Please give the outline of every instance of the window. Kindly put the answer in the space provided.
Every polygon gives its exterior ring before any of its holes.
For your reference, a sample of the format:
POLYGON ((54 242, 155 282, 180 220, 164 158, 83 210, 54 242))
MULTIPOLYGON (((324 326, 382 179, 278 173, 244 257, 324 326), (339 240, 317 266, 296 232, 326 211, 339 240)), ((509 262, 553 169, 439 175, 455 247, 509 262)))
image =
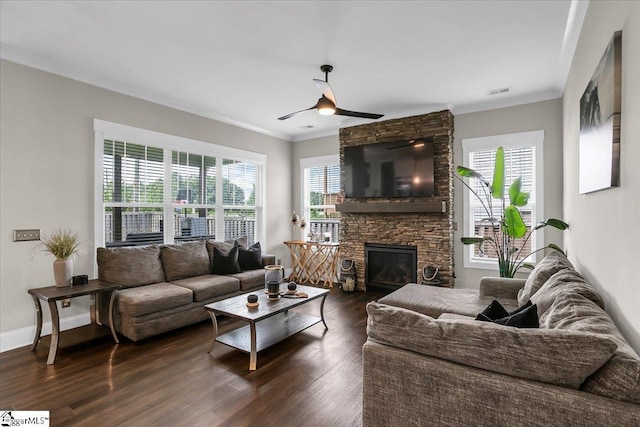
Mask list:
POLYGON ((260 241, 266 244, 263 233, 262 184, 266 159, 264 155, 116 124, 94 120, 96 154, 95 164, 96 188, 95 242, 97 246, 128 246, 155 243, 165 243, 206 238, 225 240, 247 236, 249 243, 260 241))
POLYGON ((339 233, 339 213, 335 208, 340 191, 340 169, 338 156, 318 157, 301 159, 302 183, 302 207, 300 216, 306 219, 308 232, 313 232, 320 236, 326 233, 331 233, 331 242, 337 242, 339 233))
MULTIPOLYGON (((508 187, 514 179, 521 177, 523 191, 530 191, 529 202, 526 206, 519 208, 526 224, 529 228, 543 218, 543 175, 542 162, 544 131, 536 131, 512 134, 469 139, 462 140, 464 165, 475 170, 491 181, 493 174, 493 168, 497 147, 502 146, 505 152, 505 194, 508 194, 508 187)), ((470 191, 464 190, 464 227, 463 236, 480 236, 489 235, 492 226, 486 219, 487 215, 478 199, 470 191)), ((484 245, 464 245, 464 266, 468 268, 475 268, 496 269, 496 255, 488 244, 484 245)), ((536 247, 536 236, 534 232, 523 252, 530 253, 536 247)), ((481 191, 482 184, 475 180, 466 180, 476 191, 481 191)), ((502 212, 502 206, 494 206, 493 216, 499 218, 502 212)), ((535 262, 535 253, 529 257, 528 261, 535 262)))
POLYGON ((155 233, 159 236, 162 224, 163 191, 164 181, 163 150, 142 145, 106 139, 103 145, 103 157, 102 195, 104 218, 105 242, 113 242, 126 240, 129 234, 142 236, 143 233, 155 233))

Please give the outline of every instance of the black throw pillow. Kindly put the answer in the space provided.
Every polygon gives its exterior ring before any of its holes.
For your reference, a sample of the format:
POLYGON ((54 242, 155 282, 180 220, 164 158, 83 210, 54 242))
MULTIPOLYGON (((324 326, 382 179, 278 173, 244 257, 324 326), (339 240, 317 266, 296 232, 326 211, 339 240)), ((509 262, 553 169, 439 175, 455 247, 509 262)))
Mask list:
POLYGON ((239 273, 242 271, 238 262, 239 248, 234 246, 227 252, 222 251, 216 247, 213 248, 212 274, 230 274, 239 273))
POLYGON ((490 321, 508 316, 509 314, 505 308, 496 300, 493 300, 489 306, 479 314, 477 315, 476 320, 486 321, 490 321))
POLYGON ((523 305, 523 309, 518 311, 511 315, 494 321, 495 323, 507 326, 511 326, 519 328, 539 328, 539 320, 537 310, 537 306, 534 304, 525 308, 523 305))
POLYGON ((532 304, 530 300, 522 306, 512 312, 507 312, 501 304, 497 300, 493 300, 492 302, 482 313, 478 314, 475 320, 486 321, 495 321, 495 320, 514 315, 531 306, 532 304))
POLYGON ((242 271, 254 270, 263 268, 262 262, 261 247, 259 241, 250 246, 248 249, 238 246, 239 251, 238 258, 238 262, 242 271))

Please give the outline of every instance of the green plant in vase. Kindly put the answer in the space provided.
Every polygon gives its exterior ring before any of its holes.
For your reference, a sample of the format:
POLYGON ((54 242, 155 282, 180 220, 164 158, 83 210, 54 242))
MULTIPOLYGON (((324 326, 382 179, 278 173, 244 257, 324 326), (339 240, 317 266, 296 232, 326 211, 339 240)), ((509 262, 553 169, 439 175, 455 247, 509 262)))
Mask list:
POLYGON ((505 170, 504 149, 499 147, 496 154, 494 169, 493 182, 489 181, 479 173, 472 169, 461 166, 457 167, 458 178, 480 202, 487 218, 483 220, 491 225, 489 235, 460 238, 464 245, 489 244, 497 254, 500 277, 512 278, 522 268, 532 269, 534 266, 526 261, 529 255, 547 248, 563 252, 561 248, 553 243, 524 255, 523 250, 534 232, 542 228, 550 226, 560 230, 568 229, 568 224, 560 219, 550 218, 543 220, 529 230, 523 219, 519 208, 527 205, 530 193, 522 191, 522 183, 521 178, 515 179, 508 188, 508 204, 506 199, 505 188, 505 170), (481 184, 481 192, 476 191, 460 177, 477 179, 481 184), (498 204, 501 210, 501 218, 494 217, 494 202, 498 204))
POLYGON ((78 252, 79 242, 78 235, 70 230, 60 228, 48 235, 42 237, 41 242, 44 251, 49 253, 56 258, 53 265, 54 271, 54 275, 56 286, 61 287, 68 286, 73 273, 73 259, 69 257, 78 252))

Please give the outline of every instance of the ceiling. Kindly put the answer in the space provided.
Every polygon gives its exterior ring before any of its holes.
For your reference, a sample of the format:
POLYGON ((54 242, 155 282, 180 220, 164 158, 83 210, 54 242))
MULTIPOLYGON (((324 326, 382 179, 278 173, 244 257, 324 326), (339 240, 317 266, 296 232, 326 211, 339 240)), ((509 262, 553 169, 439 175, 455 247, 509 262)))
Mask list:
POLYGON ((342 109, 386 114, 381 120, 431 112, 448 108, 456 114, 551 99, 561 96, 588 2, 575 0, 525 1, 106 1, 0 1, 0 56, 5 59, 291 141, 335 134, 339 128, 372 121, 338 116, 320 116, 314 110, 282 122, 277 117, 313 106, 321 95, 312 78, 323 79, 319 66, 328 63, 335 67, 328 79, 342 109), (510 88, 507 92, 489 96, 488 90, 510 88))

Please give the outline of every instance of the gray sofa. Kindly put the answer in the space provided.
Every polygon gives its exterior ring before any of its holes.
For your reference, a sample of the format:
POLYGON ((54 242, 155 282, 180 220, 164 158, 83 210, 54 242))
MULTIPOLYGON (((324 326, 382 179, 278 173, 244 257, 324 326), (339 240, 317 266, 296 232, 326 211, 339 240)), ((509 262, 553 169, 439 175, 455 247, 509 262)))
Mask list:
MULTIPOLYGON (((169 245, 154 245, 134 247, 97 248, 98 277, 103 281, 123 285, 122 289, 118 291, 114 306, 114 320, 116 331, 134 341, 136 341, 210 318, 203 307, 209 303, 245 292, 264 287, 264 270, 260 268, 231 274, 213 274, 215 248, 225 253, 241 243, 206 241, 202 240, 169 245)), ((254 253, 261 260, 256 267, 275 263, 275 256, 254 253)), ((106 301, 100 301, 101 321, 106 322, 106 301)))
POLYGON ((410 284, 368 305, 367 341, 363 348, 363 426, 510 426, 514 425, 555 426, 640 426, 640 358, 624 339, 604 309, 602 299, 585 281, 562 254, 553 251, 538 264, 527 280, 486 278, 481 281, 479 290, 449 289, 410 284), (540 329, 521 329, 474 320, 495 298, 509 311, 531 300, 536 305, 540 323, 540 329))

